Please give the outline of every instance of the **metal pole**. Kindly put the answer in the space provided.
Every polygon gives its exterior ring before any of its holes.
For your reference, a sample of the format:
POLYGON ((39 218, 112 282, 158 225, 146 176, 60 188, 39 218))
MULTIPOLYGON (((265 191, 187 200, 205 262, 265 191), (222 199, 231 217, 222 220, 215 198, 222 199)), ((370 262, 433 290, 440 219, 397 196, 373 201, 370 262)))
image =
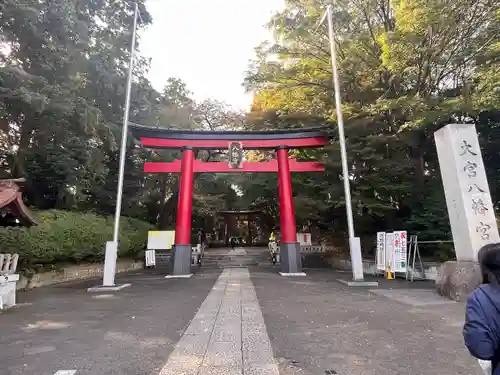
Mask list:
POLYGON ((130 57, 127 81, 126 86, 126 96, 125 101, 121 143, 120 152, 119 169, 116 204, 115 209, 115 218, 113 236, 113 241, 106 241, 104 268, 103 275, 103 288, 115 286, 116 265, 118 250, 118 244, 119 224, 121 212, 123 187, 124 171, 126 152, 130 103, 132 80, 133 66, 135 50, 136 33, 138 13, 139 13, 137 2, 135 6, 131 45, 130 50, 130 57))
POLYGON ((350 253, 352 266, 353 280, 362 282, 364 278, 363 265, 361 250, 360 238, 355 236, 350 187, 349 173, 348 166, 344 130, 344 126, 342 113, 340 85, 337 67, 337 61, 336 46, 334 38, 333 17, 332 5, 327 5, 326 15, 328 19, 328 25, 331 59, 334 90, 335 92, 335 100, 337 116, 337 121, 341 154, 342 169, 346 207, 346 212, 348 228, 350 253))
POLYGON ((344 126, 342 113, 341 100, 340 85, 337 67, 337 62, 336 47, 334 38, 332 6, 327 4, 327 13, 329 37, 333 78, 333 82, 335 94, 335 100, 337 116, 339 139, 341 154, 342 169, 346 206, 347 221, 349 237, 350 239, 355 237, 354 230, 354 226, 350 188, 349 175, 347 159, 345 138, 344 131, 344 126))
POLYGON ((119 169, 117 193, 114 228, 113 237, 113 242, 118 243, 119 225, 121 213, 123 189, 124 171, 125 162, 128 130, 128 126, 130 106, 130 102, 133 70, 136 38, 136 33, 138 14, 138 5, 136 1, 135 6, 133 26, 132 37, 130 49, 130 55, 131 53, 129 64, 126 91, 126 96, 124 108, 124 113, 122 131, 122 135, 120 152, 119 169))

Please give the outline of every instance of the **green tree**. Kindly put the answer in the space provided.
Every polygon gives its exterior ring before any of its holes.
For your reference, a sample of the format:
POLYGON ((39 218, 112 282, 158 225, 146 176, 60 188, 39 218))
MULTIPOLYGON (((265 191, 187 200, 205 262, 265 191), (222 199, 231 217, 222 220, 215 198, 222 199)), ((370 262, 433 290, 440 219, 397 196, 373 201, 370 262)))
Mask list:
MULTIPOLYGON (((5 140, 2 149, 2 162, 6 168, 6 175, 28 177, 28 196, 30 201, 41 208, 61 207, 66 208, 84 207, 89 205, 90 192, 114 171, 107 165, 116 161, 116 140, 120 135, 120 119, 122 118, 127 64, 129 57, 128 47, 134 6, 135 1, 102 1, 84 0, 56 1, 9 0, 2 3, 0 11, 0 41, 4 47, 0 56, 1 133, 5 140)), ((146 66, 144 59, 136 62, 134 93, 148 93, 135 96, 131 112, 136 116, 140 115, 155 93, 148 82, 142 78, 146 66)), ((151 18, 140 1, 141 22, 149 23, 151 18)))
MULTIPOLYGON (((499 1, 372 0, 368 1, 342 0, 335 3, 333 19, 339 62, 341 92, 346 129, 351 184, 357 234, 372 237, 377 230, 404 228, 432 239, 449 237, 449 230, 437 159, 433 141, 433 132, 449 122, 475 121, 482 138, 489 139, 483 149, 492 185, 497 181, 496 158, 490 151, 498 143, 491 138, 498 110, 498 96, 492 94, 498 84, 499 1)), ((299 221, 315 218, 317 226, 341 232, 346 230, 339 148, 336 138, 334 97, 326 25, 316 26, 324 11, 323 2, 312 0, 287 0, 285 9, 272 17, 268 25, 275 35, 277 41, 262 43, 257 50, 257 57, 245 80, 248 88, 255 91, 253 117, 269 117, 269 113, 281 114, 263 123, 265 127, 295 127, 295 123, 286 118, 287 114, 304 112, 303 126, 317 124, 320 117, 332 130, 333 142, 326 150, 325 161, 327 171, 323 177, 297 176, 294 181, 299 221)), ((248 181, 245 191, 252 190, 252 181, 248 181)))

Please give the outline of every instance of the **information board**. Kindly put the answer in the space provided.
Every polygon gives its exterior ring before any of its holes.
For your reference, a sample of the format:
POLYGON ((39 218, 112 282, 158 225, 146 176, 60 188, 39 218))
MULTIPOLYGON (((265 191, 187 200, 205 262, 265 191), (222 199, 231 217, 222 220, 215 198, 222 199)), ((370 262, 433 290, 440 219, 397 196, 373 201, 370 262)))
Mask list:
POLYGON ((377 235, 377 245, 376 256, 377 270, 385 271, 386 267, 385 259, 386 245, 386 232, 378 232, 377 235))
POLYGON ((171 249, 174 244, 175 240, 175 231, 148 231, 148 242, 147 246, 148 250, 166 250, 171 249))
POLYGON ((394 231, 394 256, 393 260, 394 272, 407 272, 407 231, 394 231))
POLYGON ((301 246, 312 246, 312 244, 311 233, 297 233, 297 243, 298 241, 301 246))

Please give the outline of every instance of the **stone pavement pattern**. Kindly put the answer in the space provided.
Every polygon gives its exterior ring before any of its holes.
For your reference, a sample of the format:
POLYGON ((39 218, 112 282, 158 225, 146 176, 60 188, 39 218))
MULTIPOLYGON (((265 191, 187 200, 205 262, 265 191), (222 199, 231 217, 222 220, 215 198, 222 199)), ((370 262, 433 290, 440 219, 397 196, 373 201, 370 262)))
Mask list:
POLYGON ((303 278, 284 278, 255 269, 251 274, 256 293, 262 310, 281 375, 323 375, 329 373, 343 375, 376 375, 385 374, 408 375, 482 375, 476 361, 469 354, 463 344, 462 329, 465 305, 451 301, 444 301, 432 291, 432 283, 417 283, 410 285, 401 280, 388 281, 380 280, 380 288, 386 296, 381 296, 363 288, 350 288, 335 281, 342 275, 328 270, 306 270, 308 276, 303 278), (403 293, 408 298, 400 298, 403 293))
POLYGON ((461 335, 464 312, 464 304, 445 301, 435 296, 431 285, 423 283, 408 284, 400 280, 382 281, 379 290, 350 288, 338 282, 338 278, 349 277, 349 273, 341 273, 330 270, 306 270, 308 276, 299 278, 282 278, 274 268, 261 266, 252 268, 231 268, 223 271, 199 269, 191 279, 166 280, 162 274, 146 271, 119 277, 119 283, 130 282, 133 286, 113 294, 91 294, 86 292, 86 287, 95 285, 96 281, 81 282, 43 288, 19 294, 20 307, 0 314, 0 375, 203 375, 207 374, 316 375, 376 375, 388 373, 399 375, 482 375, 477 364, 464 347, 461 335))
POLYGON ((210 293, 201 306, 161 371, 159 375, 217 375, 279 375, 278 367, 274 360, 271 345, 267 334, 266 327, 249 274, 248 269, 235 268, 224 270, 210 293))
POLYGON ((18 307, 0 314, 0 375, 53 375, 60 370, 76 370, 76 375, 158 375, 168 356, 173 349, 220 274, 219 270, 209 272, 198 272, 193 278, 186 280, 165 280, 164 275, 153 274, 148 272, 118 276, 117 283, 130 282, 132 286, 114 294, 95 294, 86 292, 86 288, 96 284, 96 280, 45 287, 18 294, 18 307))

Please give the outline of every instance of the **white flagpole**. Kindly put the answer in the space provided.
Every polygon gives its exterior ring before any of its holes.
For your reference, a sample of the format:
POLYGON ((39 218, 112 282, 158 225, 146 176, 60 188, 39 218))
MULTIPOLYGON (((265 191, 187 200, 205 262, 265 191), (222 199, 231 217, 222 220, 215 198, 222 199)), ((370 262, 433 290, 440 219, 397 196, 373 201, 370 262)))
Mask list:
POLYGON ((119 169, 118 180, 113 237, 113 241, 106 244, 105 261, 103 279, 103 286, 107 287, 114 286, 115 282, 116 264, 118 247, 119 227, 121 213, 123 189, 124 171, 125 164, 128 129, 131 95, 132 82, 135 51, 137 24, 139 13, 138 5, 136 1, 135 5, 132 34, 132 38, 130 48, 130 57, 126 87, 126 95, 124 107, 124 111, 122 131, 122 136, 120 150, 119 169))
POLYGON ((333 19, 333 13, 331 4, 329 4, 320 22, 323 23, 326 16, 328 24, 329 41, 330 47, 333 82, 334 87, 338 129, 341 157, 343 179, 346 207, 346 211, 351 259, 353 276, 353 281, 362 281, 364 280, 360 241, 358 237, 355 237, 354 224, 352 208, 349 173, 346 148, 342 110, 340 84, 337 66, 337 57, 335 40, 334 36, 333 19))

